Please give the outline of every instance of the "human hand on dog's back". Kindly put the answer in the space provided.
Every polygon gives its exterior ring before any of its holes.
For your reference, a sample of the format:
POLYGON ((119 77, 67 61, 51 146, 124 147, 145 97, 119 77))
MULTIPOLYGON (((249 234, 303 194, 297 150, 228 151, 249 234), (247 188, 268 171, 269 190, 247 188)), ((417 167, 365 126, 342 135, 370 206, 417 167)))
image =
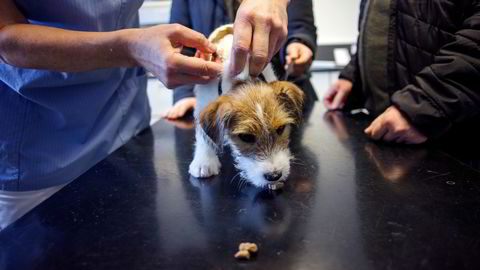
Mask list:
POLYGON ((313 53, 311 49, 305 45, 300 42, 292 42, 287 45, 286 52, 287 52, 286 61, 286 65, 293 63, 293 71, 290 75, 295 76, 293 77, 299 76, 307 71, 311 64, 313 59, 313 53))
POLYGON ((333 84, 326 94, 324 98, 324 104, 327 109, 330 110, 342 109, 348 97, 352 90, 353 85, 350 81, 343 79, 339 79, 333 84))
POLYGON ((288 23, 287 8, 289 0, 243 0, 238 10, 234 24, 234 38, 232 51, 230 71, 232 75, 237 75, 244 69, 249 52, 251 56, 249 70, 251 75, 255 76, 259 75, 275 53, 279 51, 287 36, 287 27, 288 23))
POLYGON ((215 52, 216 48, 204 35, 179 24, 171 24, 169 25, 161 25, 143 29, 132 30, 127 42, 129 49, 134 61, 151 72, 168 88, 172 88, 186 84, 203 84, 218 76, 224 70, 221 64, 194 57, 189 57, 181 54, 181 50, 183 46, 191 47, 208 54, 215 52))

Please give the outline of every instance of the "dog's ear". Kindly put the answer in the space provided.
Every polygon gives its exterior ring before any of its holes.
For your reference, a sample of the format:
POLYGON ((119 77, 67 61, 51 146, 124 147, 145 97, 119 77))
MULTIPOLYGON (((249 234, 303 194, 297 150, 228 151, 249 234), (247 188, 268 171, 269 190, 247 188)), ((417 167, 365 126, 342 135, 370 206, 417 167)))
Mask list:
POLYGON ((268 84, 273 88, 276 97, 279 101, 291 114, 294 118, 297 124, 301 121, 302 117, 302 113, 305 95, 301 89, 293 83, 285 81, 275 81, 268 84))
POLYGON ((230 122, 232 119, 233 113, 232 106, 230 101, 230 97, 226 96, 221 96, 216 100, 209 104, 200 114, 199 119, 199 123, 201 127, 205 132, 212 140, 216 144, 221 148, 223 141, 225 129, 229 126, 230 122))

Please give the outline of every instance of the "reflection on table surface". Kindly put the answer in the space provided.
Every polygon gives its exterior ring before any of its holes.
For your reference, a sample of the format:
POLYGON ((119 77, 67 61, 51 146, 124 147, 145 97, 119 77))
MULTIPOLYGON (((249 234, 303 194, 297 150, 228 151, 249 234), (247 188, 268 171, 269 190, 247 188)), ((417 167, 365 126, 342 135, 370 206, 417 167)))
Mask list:
POLYGON ((188 167, 193 155, 194 131, 188 123, 159 123, 133 140, 0 233, 0 269, 244 269, 445 269, 477 269, 480 263, 478 247, 480 236, 478 225, 480 221, 478 195, 480 174, 438 151, 422 147, 409 147, 375 143, 364 136, 363 131, 369 120, 365 115, 350 116, 337 112, 326 113, 319 105, 311 111, 302 127, 295 132, 291 145, 292 152, 296 156, 288 182, 282 192, 261 191, 240 180, 227 150, 222 159, 222 170, 219 176, 204 180, 189 177, 188 167), (244 241, 255 242, 259 247, 259 255, 250 262, 237 262, 233 257, 239 243, 244 241))

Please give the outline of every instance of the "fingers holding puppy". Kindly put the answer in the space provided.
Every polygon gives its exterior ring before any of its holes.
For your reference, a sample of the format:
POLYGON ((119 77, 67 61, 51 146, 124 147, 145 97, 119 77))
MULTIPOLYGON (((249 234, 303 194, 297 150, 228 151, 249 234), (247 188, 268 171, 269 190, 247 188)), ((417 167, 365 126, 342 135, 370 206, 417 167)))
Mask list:
POLYGON ((205 53, 215 53, 216 47, 202 34, 177 24, 171 25, 162 25, 146 28, 130 30, 126 30, 124 35, 129 56, 136 65, 142 66, 152 73, 168 88, 173 88, 183 84, 205 84, 223 72, 223 65, 195 57, 189 57, 181 54, 181 50, 183 46, 193 47, 205 53))
POLYGON ((258 76, 273 56, 281 47, 287 36, 287 29, 288 19, 286 10, 289 0, 265 0, 261 1, 253 0, 243 0, 239 8, 234 25, 234 40, 231 58, 230 75, 233 76, 237 75, 244 69, 247 59, 248 54, 251 53, 250 63, 250 75, 254 76, 258 76))

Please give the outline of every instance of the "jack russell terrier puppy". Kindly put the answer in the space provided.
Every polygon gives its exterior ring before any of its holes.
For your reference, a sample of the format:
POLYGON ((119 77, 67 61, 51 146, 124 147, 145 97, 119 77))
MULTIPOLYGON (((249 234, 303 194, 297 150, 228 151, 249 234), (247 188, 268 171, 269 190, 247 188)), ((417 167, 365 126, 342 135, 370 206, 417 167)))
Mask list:
POLYGON ((290 163, 292 156, 288 147, 291 129, 301 121, 304 96, 303 91, 292 83, 284 81, 278 81, 269 63, 262 74, 265 82, 249 76, 248 60, 243 71, 233 79, 228 76, 229 58, 233 40, 233 25, 226 25, 216 29, 208 39, 217 46, 218 55, 208 56, 209 60, 217 61, 220 59, 224 64, 224 75, 205 85, 195 85, 195 92, 197 100, 195 111, 196 143, 194 157, 189 167, 189 173, 193 176, 199 178, 206 178, 218 174, 221 166, 218 156, 221 152, 224 144, 229 145, 235 162, 235 166, 240 172, 240 176, 257 187, 267 187, 274 190, 282 187, 290 172, 290 163))

